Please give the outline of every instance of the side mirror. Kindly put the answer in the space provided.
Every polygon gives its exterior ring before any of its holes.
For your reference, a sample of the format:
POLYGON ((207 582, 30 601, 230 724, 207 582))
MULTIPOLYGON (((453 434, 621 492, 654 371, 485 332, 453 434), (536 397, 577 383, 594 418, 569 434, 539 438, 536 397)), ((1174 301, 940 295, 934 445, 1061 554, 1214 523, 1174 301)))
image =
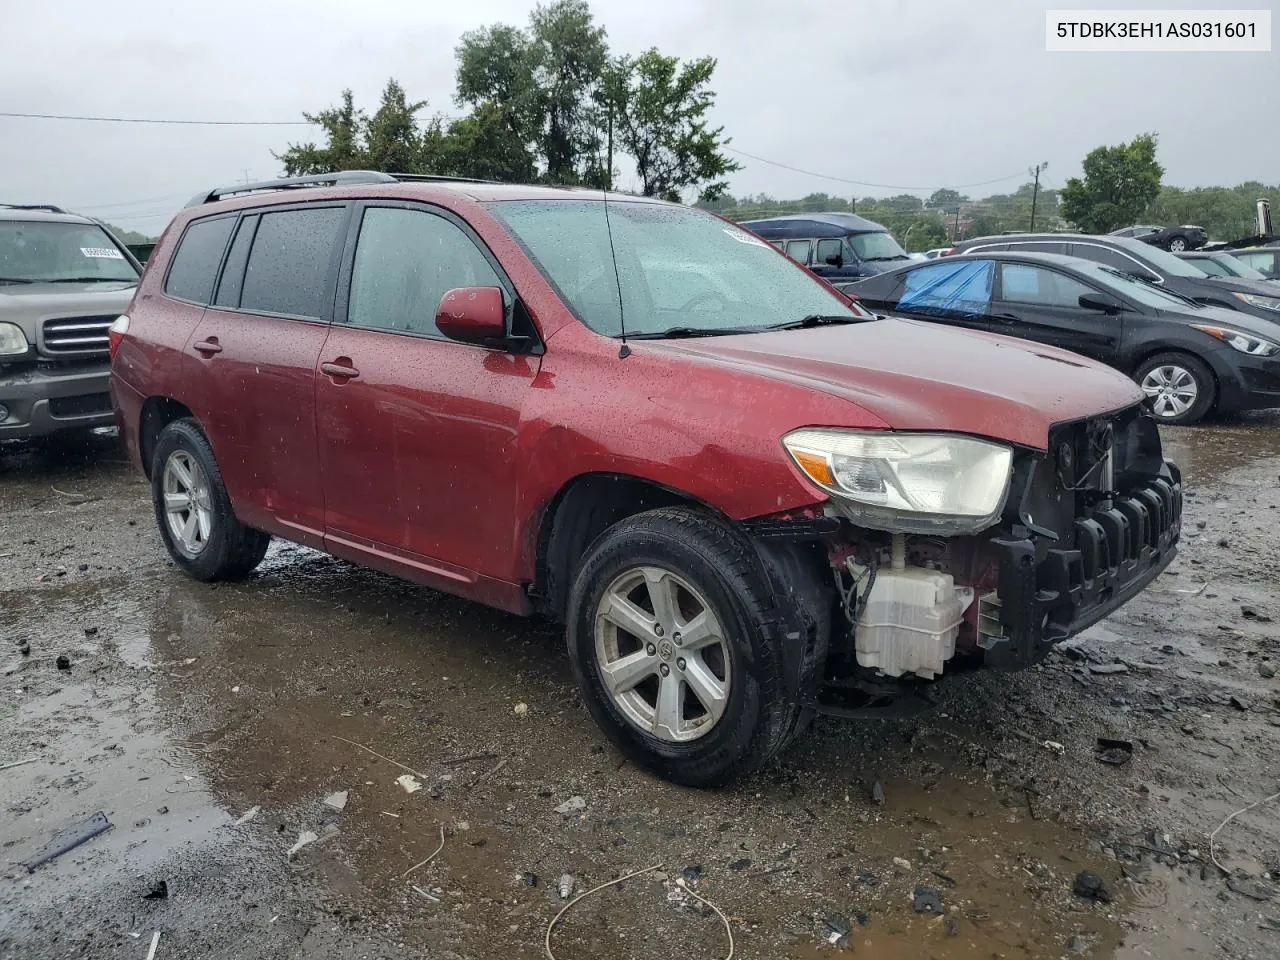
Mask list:
POLYGON ((1081 308, 1099 311, 1108 314, 1118 314, 1122 312, 1124 306, 1116 299, 1108 295, 1099 293, 1087 293, 1080 296, 1078 302, 1081 308))
POLYGON ((498 287, 462 287, 449 290, 443 296, 437 308, 435 320, 437 328, 448 338, 462 342, 478 344, 504 338, 506 334, 506 309, 503 290, 498 287))
POLYGON ((837 268, 843 267, 844 263, 842 255, 838 252, 825 256, 824 261, 827 265, 837 268))

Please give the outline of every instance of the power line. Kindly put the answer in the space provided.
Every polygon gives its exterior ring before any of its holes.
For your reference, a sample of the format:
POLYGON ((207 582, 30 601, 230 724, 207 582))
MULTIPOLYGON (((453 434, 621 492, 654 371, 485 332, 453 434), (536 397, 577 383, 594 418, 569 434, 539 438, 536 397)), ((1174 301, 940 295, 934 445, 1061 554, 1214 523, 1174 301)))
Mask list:
MULTIPOLYGON (((913 190, 922 191, 944 188, 937 186, 910 186, 865 182, 803 169, 755 155, 729 146, 722 146, 725 150, 760 162, 794 172, 829 180, 859 186, 886 189, 913 190)), ((956 189, 990 185, 1025 176, 1021 171, 1006 176, 978 182, 949 185, 945 185, 946 188, 956 189)))
POLYGON ((0 112, 0 117, 121 123, 172 125, 207 126, 312 126, 311 121, 203 120, 117 117, 11 112, 0 112))

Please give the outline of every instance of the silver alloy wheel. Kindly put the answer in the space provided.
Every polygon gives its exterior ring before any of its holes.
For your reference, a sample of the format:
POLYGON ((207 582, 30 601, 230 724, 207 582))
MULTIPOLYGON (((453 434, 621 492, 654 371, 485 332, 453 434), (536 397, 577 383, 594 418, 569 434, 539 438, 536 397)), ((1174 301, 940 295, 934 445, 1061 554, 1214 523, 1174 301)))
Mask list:
POLYGON ((709 733, 725 712, 730 692, 730 647, 720 623, 703 593, 669 570, 645 565, 628 570, 614 580, 605 591, 595 614, 595 650, 600 678, 610 698, 633 726, 668 743, 690 742, 709 733))
POLYGON ((206 546, 212 531, 213 519, 210 486, 204 470, 191 454, 184 450, 175 450, 168 458, 164 466, 162 486, 166 519, 169 532, 175 544, 186 556, 194 558, 200 554, 206 546))
POLYGON ((1186 250, 1186 242, 1181 238, 1175 238, 1170 241, 1169 248, 1170 252, 1182 252, 1186 250))
POLYGON ((1198 399, 1199 387, 1193 374, 1186 368, 1173 364, 1163 364, 1150 370, 1141 381, 1141 388, 1152 401, 1152 408, 1157 417, 1169 419, 1183 415, 1193 407, 1198 399))

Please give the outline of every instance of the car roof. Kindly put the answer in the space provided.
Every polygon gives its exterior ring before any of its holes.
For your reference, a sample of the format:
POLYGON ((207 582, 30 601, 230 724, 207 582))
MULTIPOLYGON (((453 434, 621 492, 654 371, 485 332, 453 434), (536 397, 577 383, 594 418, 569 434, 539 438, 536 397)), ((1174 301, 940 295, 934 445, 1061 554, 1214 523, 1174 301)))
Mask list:
POLYGON ((885 226, 855 214, 839 212, 807 213, 743 221, 741 225, 755 231, 777 227, 794 236, 802 235, 836 237, 852 233, 887 232, 885 226))
POLYGON ((984 252, 964 253, 950 256, 940 260, 931 261, 931 263, 947 263, 959 260, 996 260, 1018 262, 1041 263, 1076 269, 1081 262, 1092 263, 1070 255, 1037 252, 993 251, 989 253, 984 252))
POLYGON ((89 223, 97 223, 90 218, 58 209, 40 208, 16 205, 0 204, 0 220, 13 221, 64 222, 84 224, 89 223))
POLYGON ((1107 235, 1060 233, 1021 233, 1012 235, 993 235, 963 240, 954 245, 958 249, 963 249, 983 243, 1034 242, 1075 242, 1113 245, 1136 254, 1148 255, 1151 248, 1146 244, 1135 238, 1107 235))

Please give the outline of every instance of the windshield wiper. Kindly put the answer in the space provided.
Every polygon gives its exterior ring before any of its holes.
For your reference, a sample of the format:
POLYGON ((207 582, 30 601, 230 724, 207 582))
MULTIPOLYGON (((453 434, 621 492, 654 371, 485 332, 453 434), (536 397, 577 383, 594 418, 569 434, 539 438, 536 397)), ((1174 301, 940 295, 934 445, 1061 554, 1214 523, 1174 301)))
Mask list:
POLYGON ((684 326, 678 326, 655 332, 627 333, 627 339, 671 339, 730 335, 756 333, 767 328, 753 327, 698 328, 684 326))
POLYGON ((765 328, 772 331, 811 328, 826 325, 835 325, 859 323, 875 318, 838 315, 809 315, 797 320, 775 325, 765 328))
POLYGON ((873 262, 878 261, 885 261, 901 259, 910 259, 904 254, 895 254, 897 255, 870 257, 863 258, 864 260, 873 262))
POLYGON ((78 283, 101 282, 126 283, 136 283, 139 278, 115 278, 96 276, 90 276, 86 277, 61 277, 51 278, 42 282, 57 283, 78 283))
POLYGON ((27 278, 5 277, 0 277, 0 282, 4 283, 25 284, 30 284, 35 282, 34 280, 27 278))

